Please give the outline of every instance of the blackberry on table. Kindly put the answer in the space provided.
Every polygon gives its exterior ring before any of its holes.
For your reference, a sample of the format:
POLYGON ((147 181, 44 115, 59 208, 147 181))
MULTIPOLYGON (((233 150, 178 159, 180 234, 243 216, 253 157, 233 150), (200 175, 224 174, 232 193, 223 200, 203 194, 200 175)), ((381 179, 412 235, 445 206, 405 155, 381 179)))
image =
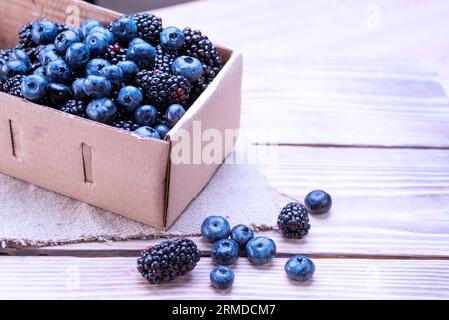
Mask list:
POLYGON ((151 71, 143 70, 136 75, 136 84, 142 91, 144 95, 144 99, 151 104, 157 107, 166 107, 172 104, 184 104, 188 101, 191 88, 191 84, 185 77, 172 75, 158 70, 151 71))
POLYGON ((22 81, 26 76, 24 75, 17 75, 4 81, 3 86, 3 91, 8 94, 23 98, 23 95, 21 87, 22 81))
POLYGON ((127 53, 127 49, 120 46, 121 45, 117 43, 109 46, 105 55, 105 59, 109 61, 110 63, 115 65, 119 63, 121 61, 125 61, 126 59, 127 53))
POLYGON ((198 59, 208 66, 221 68, 223 64, 223 60, 215 47, 205 34, 204 36, 201 31, 197 30, 193 30, 188 27, 183 30, 185 37, 185 47, 184 54, 188 56, 194 57, 198 59))
POLYGON ((152 14, 146 13, 140 13, 129 16, 137 25, 137 37, 142 39, 155 46, 160 43, 160 34, 162 31, 162 19, 152 14))
POLYGON ((164 281, 170 281, 179 276, 184 275, 194 269, 201 257, 201 253, 197 246, 192 240, 185 238, 181 238, 173 241, 166 241, 158 245, 145 249, 137 260, 137 270, 150 284, 158 284, 164 281))
POLYGON ((297 202, 293 202, 286 205, 282 210, 278 218, 277 224, 284 237, 290 238, 301 239, 307 235, 311 227, 309 221, 308 211, 305 206, 297 202))
POLYGON ((172 74, 172 65, 177 56, 175 53, 171 53, 164 50, 162 46, 160 46, 160 45, 156 47, 156 57, 154 65, 154 69, 156 69, 166 73, 172 74))
POLYGON ((117 128, 122 129, 126 131, 134 131, 140 127, 140 126, 133 121, 131 120, 115 120, 111 125, 117 128))
POLYGON ((86 107, 85 103, 83 101, 75 100, 68 100, 59 110, 70 114, 79 116, 83 116, 85 111, 86 107))

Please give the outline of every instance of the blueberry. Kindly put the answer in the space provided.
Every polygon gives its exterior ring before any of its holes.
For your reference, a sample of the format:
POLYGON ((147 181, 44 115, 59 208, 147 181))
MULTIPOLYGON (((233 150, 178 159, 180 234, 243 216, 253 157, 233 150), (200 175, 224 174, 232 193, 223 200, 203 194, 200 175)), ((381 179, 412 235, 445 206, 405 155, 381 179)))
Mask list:
POLYGON ((203 72, 203 67, 201 61, 196 58, 188 56, 180 56, 174 60, 172 66, 172 70, 175 75, 183 76, 189 80, 189 81, 194 82, 198 81, 201 77, 203 72))
POLYGON ((136 75, 140 70, 136 63, 132 61, 121 61, 116 65, 121 68, 123 72, 125 81, 129 81, 135 78, 136 75))
POLYGON ((332 199, 330 195, 326 192, 321 190, 314 190, 307 195, 305 199, 305 207, 313 214, 324 214, 330 211, 332 204, 332 199))
POLYGON ((107 51, 109 45, 109 41, 107 36, 103 33, 99 32, 94 32, 96 33, 91 33, 85 38, 84 42, 89 49, 91 53, 92 57, 97 57, 104 56, 107 51))
POLYGON ((147 43, 146 41, 140 38, 135 38, 129 43, 129 47, 130 47, 137 44, 142 43, 147 43))
POLYGON ((46 79, 40 76, 34 75, 30 75, 23 79, 22 84, 22 91, 24 98, 28 100, 35 101, 42 99, 46 96, 47 84, 48 84, 46 79))
POLYGON ((176 124, 182 117, 185 113, 186 112, 184 108, 181 105, 177 104, 173 104, 167 108, 165 115, 167 125, 172 128, 173 128, 176 124))
POLYGON ((39 57, 39 61, 42 66, 47 66, 49 63, 53 61, 60 60, 61 58, 55 51, 47 50, 49 51, 40 52, 39 57))
POLYGON ((43 45, 39 46, 39 51, 38 49, 39 55, 44 54, 48 52, 52 51, 56 53, 56 48, 54 44, 50 44, 46 45, 43 45))
POLYGON ((166 135, 167 135, 170 130, 170 129, 167 125, 163 124, 157 124, 154 128, 159 134, 162 139, 164 139, 166 135))
POLYGON ((77 78, 72 84, 71 88, 73 97, 77 100, 84 100, 88 98, 84 91, 84 84, 85 78, 77 78))
POLYGON ((27 74, 28 70, 28 68, 25 64, 24 62, 17 60, 13 60, 7 62, 3 64, 1 69, 2 77, 5 78, 9 78, 13 77, 17 75, 23 75, 27 74))
POLYGON ((135 87, 131 86, 124 86, 119 92, 118 98, 118 102, 126 113, 130 114, 134 113, 137 108, 141 105, 143 98, 143 96, 141 90, 135 87))
POLYGON ((38 68, 33 72, 33 75, 37 75, 42 77, 45 78, 46 78, 46 67, 42 66, 38 68))
POLYGON ((184 46, 185 38, 184 34, 182 31, 175 27, 169 27, 164 29, 161 33, 160 37, 161 45, 164 49, 171 51, 176 51, 180 50, 184 46))
POLYGON ((249 259, 253 264, 259 265, 269 263, 273 259, 276 254, 276 246, 273 240, 269 238, 261 236, 262 237, 256 237, 247 242, 246 251, 249 259))
POLYGON ((100 99, 93 100, 89 103, 86 109, 86 114, 87 118, 95 121, 109 124, 115 119, 117 112, 117 107, 111 99, 104 98, 100 99))
POLYGON ((31 65, 30 59, 28 55, 25 51, 21 50, 13 50, 9 55, 9 61, 16 60, 21 61, 28 67, 32 66, 31 65))
POLYGON ((221 239, 214 243, 213 248, 212 246, 211 256, 214 262, 220 265, 229 265, 234 263, 239 257, 239 244, 233 240, 229 239, 221 239))
POLYGON ((138 43, 129 47, 127 53, 127 59, 134 62, 141 68, 147 68, 153 66, 156 58, 156 52, 155 48, 151 45, 147 43, 138 43))
POLYGON ((67 50, 72 44, 80 42, 81 40, 78 33, 72 30, 67 30, 65 31, 60 33, 56 38, 54 44, 56 49, 56 53, 60 55, 65 55, 67 50))
POLYGON ((212 270, 210 274, 210 279, 213 287, 217 289, 227 289, 231 287, 232 287, 235 277, 235 275, 233 271, 230 267, 226 266, 218 266, 212 270))
POLYGON ((137 26, 135 22, 131 19, 127 17, 121 17, 111 23, 111 28, 112 32, 118 41, 124 43, 128 43, 137 36, 137 26))
POLYGON ((79 28, 71 28, 73 29, 69 29, 75 32, 78 36, 80 40, 81 43, 83 41, 85 37, 81 29, 79 28))
POLYGON ((90 61, 89 61, 86 67, 86 74, 89 75, 94 75, 101 76, 102 72, 102 69, 106 67, 112 65, 106 60, 98 58, 97 58, 90 61))
POLYGON ((303 282, 311 279, 315 271, 315 266, 313 262, 308 258, 304 256, 296 256, 289 259, 285 265, 284 269, 287 274, 289 278, 295 281, 303 282))
POLYGON ((62 84, 56 83, 49 83, 47 86, 47 94, 50 99, 50 100, 53 105, 60 106, 64 104, 66 102, 71 99, 71 94, 70 89, 66 86, 62 84))
POLYGON ((111 82, 104 77, 91 75, 87 77, 84 81, 83 86, 83 90, 86 95, 90 98, 95 99, 105 98, 109 96, 112 90, 111 82))
POLYGON ((41 19, 43 20, 36 21, 33 25, 31 33, 32 39, 35 43, 39 45, 43 45, 53 43, 58 33, 58 29, 57 24, 47 19, 41 19))
POLYGON ((46 68, 46 74, 50 82, 52 82, 66 84, 70 82, 72 76, 72 72, 70 66, 63 60, 61 59, 49 62, 46 68))
POLYGON ((134 131, 135 134, 141 137, 146 138, 160 139, 160 137, 156 130, 148 126, 142 126, 144 127, 140 127, 134 131))
POLYGON ((86 67, 87 63, 89 62, 90 56, 90 52, 89 48, 83 43, 79 42, 71 45, 67 50, 65 55, 65 59, 66 61, 72 69, 76 70, 80 70, 86 67))
POLYGON ((124 74, 121 68, 115 65, 110 65, 112 66, 107 66, 103 68, 101 74, 106 78, 113 84, 119 84, 123 81, 124 75, 124 74))
POLYGON ((85 20, 84 20, 81 25, 81 30, 85 38, 88 34, 89 34, 91 30, 97 27, 103 27, 101 23, 98 20, 90 18, 85 20))
POLYGON ((115 38, 112 32, 107 29, 103 27, 97 27, 99 26, 92 28, 90 32, 88 33, 97 33, 95 32, 103 33, 106 37, 107 39, 109 44, 114 44, 115 42, 115 38))
POLYGON ((230 225, 228 221, 224 218, 220 216, 210 216, 204 220, 201 227, 201 233, 203 238, 210 243, 214 243, 219 240, 228 238, 231 231, 230 225))
POLYGON ((134 117, 135 122, 139 125, 144 126, 153 126, 155 123, 157 119, 158 115, 158 110, 153 106, 149 105, 145 105, 139 107, 135 110, 134 117))
POLYGON ((248 241, 254 238, 254 233, 252 229, 245 225, 240 224, 232 228, 230 238, 235 241, 242 247, 245 247, 248 241))

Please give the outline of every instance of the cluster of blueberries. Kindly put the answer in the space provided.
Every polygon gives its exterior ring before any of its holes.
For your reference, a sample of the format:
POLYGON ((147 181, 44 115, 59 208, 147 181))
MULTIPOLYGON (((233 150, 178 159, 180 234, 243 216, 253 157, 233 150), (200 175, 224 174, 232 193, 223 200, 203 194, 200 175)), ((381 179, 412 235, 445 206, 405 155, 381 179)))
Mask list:
MULTIPOLYGON (((240 255, 241 251, 245 250, 248 258, 254 265, 263 265, 271 262, 276 254, 276 245, 274 241, 268 237, 262 236, 255 237, 254 232, 250 227, 241 224, 236 226, 231 229, 229 222, 224 218, 220 216, 211 216, 205 219, 201 227, 201 233, 203 238, 208 242, 213 244, 211 252, 211 256, 213 260, 218 266, 211 271, 210 275, 210 279, 213 286, 218 289, 227 289, 231 287, 234 281, 235 275, 233 271, 229 266, 235 263, 240 255)), ((309 258, 301 255, 297 255, 289 259, 286 263, 284 269, 288 277, 292 280, 302 282, 311 279, 315 271, 315 265, 309 258)), ((308 212, 315 214, 322 214, 326 213, 330 210, 332 203, 330 195, 322 190, 316 190, 309 193, 305 199, 308 212)), ((294 222, 287 225, 294 230, 297 227, 294 222)), ((294 203, 298 208, 302 204, 294 203)), ((292 206, 292 202, 285 207, 292 206)), ((295 212, 290 212, 290 214, 295 214, 295 212)))
MULTIPOLYGON (((141 89, 132 85, 121 85, 125 83, 132 83, 139 70, 150 70, 156 58, 156 50, 154 46, 137 37, 137 24, 129 17, 121 17, 111 23, 110 27, 106 28, 96 19, 86 19, 79 28, 74 28, 58 33, 58 27, 55 22, 45 19, 34 22, 31 33, 32 41, 40 46, 38 58, 41 66, 30 74, 31 64, 29 56, 25 51, 19 49, 12 51, 7 62, 1 64, 0 76, 5 79, 18 75, 28 75, 22 79, 21 88, 22 94, 25 99, 39 103, 51 95, 53 102, 64 104, 68 96, 77 101, 88 101, 84 116, 95 121, 111 124, 118 114, 123 113, 134 119, 134 123, 140 126, 134 133, 149 138, 162 138, 179 120, 185 114, 185 107, 179 104, 172 104, 165 109, 164 122, 155 130, 160 112, 155 106, 144 104, 144 94, 141 89), (126 59, 114 65, 104 58, 110 46, 118 43, 127 45, 126 59), (110 98, 115 86, 120 86, 117 98, 110 98)), ((179 56, 172 62, 172 71, 174 75, 182 76, 192 82, 198 81, 203 72, 203 64, 198 58, 187 56, 179 56)), ((160 44, 165 50, 174 52, 183 46, 184 36, 182 31, 172 26, 163 30, 160 35, 160 44)))

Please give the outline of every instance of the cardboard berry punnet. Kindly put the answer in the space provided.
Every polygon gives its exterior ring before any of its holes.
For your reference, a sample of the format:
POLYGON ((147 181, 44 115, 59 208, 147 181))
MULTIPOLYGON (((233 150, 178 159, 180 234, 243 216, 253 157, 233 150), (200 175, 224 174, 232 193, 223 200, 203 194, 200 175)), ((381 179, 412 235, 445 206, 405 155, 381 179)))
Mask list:
MULTIPOLYGON (((221 160, 231 153, 235 142, 225 141, 227 130, 237 131, 240 125, 242 57, 231 50, 217 46, 226 63, 224 67, 209 87, 191 107, 164 140, 144 139, 128 132, 33 103, 4 93, 0 93, 0 172, 96 206, 149 225, 164 229, 172 225, 192 200, 197 196, 210 180, 220 165, 217 161, 206 161, 194 154, 209 143, 206 139, 197 140, 197 136, 209 129, 213 129, 221 134, 221 160), (189 144, 200 144, 188 148, 192 153, 189 157, 191 161, 172 161, 171 152, 178 142, 176 137, 184 136, 187 132, 191 138, 189 144)), ((48 18, 60 23, 77 23, 90 17, 107 24, 121 14, 77 0, 0 0, 0 48, 12 48, 18 41, 17 31, 24 24, 42 18, 48 18), (75 15, 74 19, 68 21, 69 15, 75 15)))

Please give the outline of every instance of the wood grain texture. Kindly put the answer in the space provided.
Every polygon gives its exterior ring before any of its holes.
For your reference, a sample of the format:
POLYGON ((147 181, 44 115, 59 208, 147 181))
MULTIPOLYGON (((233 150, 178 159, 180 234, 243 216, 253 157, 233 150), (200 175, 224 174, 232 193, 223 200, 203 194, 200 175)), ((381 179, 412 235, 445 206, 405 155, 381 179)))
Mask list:
POLYGON ((210 286, 209 273, 213 266, 210 259, 202 259, 196 269, 188 275, 165 284, 157 286, 151 286, 135 271, 135 258, 58 258, 0 257, 0 299, 196 299, 301 299, 449 299, 449 276, 448 261, 430 260, 425 261, 405 260, 314 259, 316 266, 315 276, 310 282, 303 284, 293 282, 286 277, 283 269, 286 259, 278 258, 270 265, 255 267, 245 259, 240 259, 235 266, 236 279, 233 287, 230 291, 218 292, 210 286))

